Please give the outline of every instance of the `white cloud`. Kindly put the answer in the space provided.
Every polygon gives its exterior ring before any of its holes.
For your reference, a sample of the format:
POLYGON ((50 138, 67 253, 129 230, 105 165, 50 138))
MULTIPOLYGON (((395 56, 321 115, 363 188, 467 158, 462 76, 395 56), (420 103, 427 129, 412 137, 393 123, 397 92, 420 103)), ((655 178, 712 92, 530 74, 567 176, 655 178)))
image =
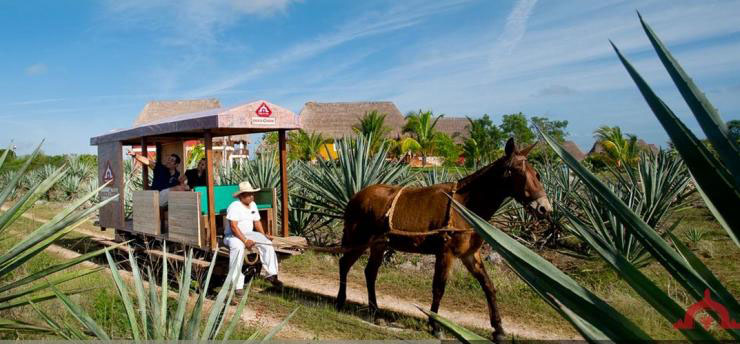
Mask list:
POLYGON ((48 69, 47 65, 42 63, 39 63, 28 66, 25 70, 25 74, 29 76, 35 76, 42 75, 46 73, 48 69))

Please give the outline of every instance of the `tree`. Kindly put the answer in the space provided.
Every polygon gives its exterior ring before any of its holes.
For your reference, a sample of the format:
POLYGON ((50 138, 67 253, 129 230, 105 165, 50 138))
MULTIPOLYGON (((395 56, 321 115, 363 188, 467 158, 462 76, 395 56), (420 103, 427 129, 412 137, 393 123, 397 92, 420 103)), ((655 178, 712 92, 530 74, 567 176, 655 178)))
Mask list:
POLYGON ((437 136, 440 134, 435 129, 438 120, 444 116, 442 115, 435 117, 431 111, 422 112, 420 109, 418 112, 411 112, 406 115, 406 123, 403 129, 403 133, 410 133, 412 137, 417 143, 420 148, 420 152, 422 156, 422 164, 426 166, 426 160, 428 156, 434 153, 437 142, 437 136))
POLYGON ((365 115, 361 118, 359 122, 352 126, 353 131, 357 134, 365 137, 366 138, 371 138, 370 147, 371 152, 373 153, 377 152, 381 145, 385 143, 387 139, 387 135, 392 130, 384 124, 387 113, 380 113, 376 110, 365 112, 365 115))
POLYGON ((620 128, 617 126, 612 127, 606 126, 602 126, 594 132, 594 136, 604 149, 606 161, 615 165, 620 168, 625 164, 631 165, 635 163, 639 160, 639 147, 637 143, 637 136, 629 134, 623 135, 620 128))
POLYGON ((504 134, 510 137, 514 137, 516 142, 520 145, 528 145, 534 142, 535 135, 529 127, 525 115, 520 112, 515 114, 504 115, 500 127, 504 134))
MULTIPOLYGON (((549 136, 554 138, 560 143, 565 142, 565 137, 569 134, 566 130, 568 124, 567 120, 560 121, 556 120, 550 120, 546 117, 535 117, 537 116, 531 118, 531 124, 530 128, 533 132, 537 132, 535 126, 549 135, 549 136)), ((541 139, 540 135, 538 133, 538 139, 541 139)))
POLYGON ((320 157, 320 151, 327 142, 327 139, 320 133, 313 132, 309 134, 302 129, 298 131, 294 131, 289 134, 290 150, 289 152, 291 157, 307 161, 311 161, 320 157))
POLYGON ((468 131, 468 137, 463 144, 463 153, 466 159, 467 166, 477 166, 483 161, 494 161, 497 156, 502 143, 506 136, 500 128, 494 125, 492 121, 486 113, 482 118, 474 120, 468 117, 469 124, 466 127, 468 131))
POLYGON ((444 158, 446 164, 455 163, 461 154, 461 150, 460 145, 456 144, 453 137, 450 136, 445 133, 439 133, 436 137, 436 141, 435 145, 436 147, 436 154, 444 158))

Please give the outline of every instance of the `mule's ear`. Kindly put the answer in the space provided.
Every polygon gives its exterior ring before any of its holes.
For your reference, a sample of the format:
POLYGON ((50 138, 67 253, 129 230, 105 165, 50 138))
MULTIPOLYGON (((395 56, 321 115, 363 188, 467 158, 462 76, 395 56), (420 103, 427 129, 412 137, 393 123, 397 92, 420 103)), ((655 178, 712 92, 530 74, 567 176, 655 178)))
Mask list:
POLYGON ((516 145, 515 141, 513 137, 511 137, 507 142, 505 148, 505 153, 507 157, 509 157, 513 155, 516 151, 516 145))
POLYGON ((538 143, 539 142, 536 142, 534 143, 528 147, 520 151, 519 150, 519 154, 523 156, 527 156, 530 152, 538 143))

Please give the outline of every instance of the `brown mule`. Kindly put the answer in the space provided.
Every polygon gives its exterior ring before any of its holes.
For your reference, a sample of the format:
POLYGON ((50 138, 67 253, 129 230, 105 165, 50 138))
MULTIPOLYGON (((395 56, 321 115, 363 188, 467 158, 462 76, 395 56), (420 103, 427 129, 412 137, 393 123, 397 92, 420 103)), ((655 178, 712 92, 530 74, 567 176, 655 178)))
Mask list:
MULTIPOLYGON (((392 248, 397 251, 436 255, 431 311, 438 312, 448 276, 454 258, 460 258, 464 265, 478 281, 483 289, 487 300, 491 325, 494 329, 493 339, 501 339, 504 333, 496 303, 495 289, 486 272, 479 252, 483 239, 474 231, 451 232, 428 235, 409 236, 390 233, 392 228, 400 231, 422 233, 446 227, 461 229, 472 228, 451 207, 449 195, 484 219, 490 218, 508 197, 512 197, 538 215, 544 216, 553 211, 537 174, 525 157, 534 146, 518 151, 513 138, 506 143, 505 156, 455 183, 439 184, 422 188, 404 188, 400 195, 395 197, 402 187, 389 185, 372 185, 360 191, 350 200, 345 211, 342 247, 346 250, 339 262, 339 273, 340 281, 336 307, 341 308, 346 300, 347 275, 351 267, 366 249, 370 248, 370 256, 365 271, 369 305, 373 316, 377 308, 375 282, 385 249, 392 248), (395 198, 391 225, 387 214, 395 198)), ((440 335, 439 326, 429 319, 435 335, 440 335)))

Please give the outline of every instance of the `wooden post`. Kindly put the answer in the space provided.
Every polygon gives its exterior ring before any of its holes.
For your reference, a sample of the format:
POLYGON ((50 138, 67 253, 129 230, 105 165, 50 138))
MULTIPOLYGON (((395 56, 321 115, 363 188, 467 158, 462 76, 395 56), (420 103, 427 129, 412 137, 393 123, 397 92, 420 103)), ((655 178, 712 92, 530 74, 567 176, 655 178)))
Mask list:
POLYGON ((280 172, 281 194, 281 224, 283 237, 289 237, 289 203, 288 196, 287 173, 287 159, 286 130, 279 130, 279 140, 280 162, 280 172))
MULTIPOLYGON (((144 191, 149 189, 149 179, 148 166, 141 163, 142 167, 142 181, 144 191)), ((141 140, 141 152, 143 157, 148 159, 148 146, 147 142, 146 137, 142 137, 141 140)), ((134 163, 136 162, 134 159, 134 163)))
POLYGON ((214 180, 213 165, 213 156, 212 135, 210 131, 205 132, 204 141, 205 151, 207 166, 207 191, 208 213, 208 225, 210 248, 215 251, 217 248, 217 241, 216 237, 217 231, 216 227, 215 214, 214 180))

